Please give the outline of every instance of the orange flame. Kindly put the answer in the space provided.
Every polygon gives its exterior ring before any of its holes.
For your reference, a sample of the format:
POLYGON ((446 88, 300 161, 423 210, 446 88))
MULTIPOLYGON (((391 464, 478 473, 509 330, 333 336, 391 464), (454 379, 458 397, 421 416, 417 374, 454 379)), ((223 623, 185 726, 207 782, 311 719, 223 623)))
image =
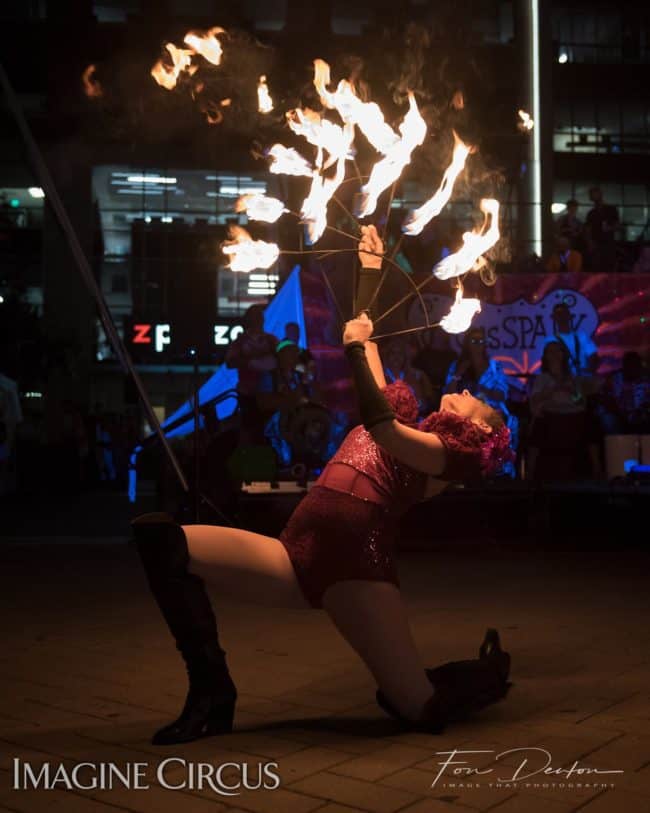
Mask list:
POLYGON ((343 121, 358 126, 371 145, 384 155, 400 140, 395 132, 385 121, 382 111, 376 103, 364 102, 356 95, 352 84, 346 80, 341 80, 338 85, 337 90, 333 93, 327 89, 330 79, 330 66, 324 61, 317 58, 314 62, 314 85, 318 93, 322 104, 329 109, 336 109, 343 121))
POLYGON ((498 219, 499 215, 499 202, 493 199, 481 199, 480 207, 485 216, 481 228, 472 232, 467 232, 462 235, 463 245, 458 251, 444 258, 434 267, 433 272, 438 279, 444 280, 459 276, 479 266, 481 255, 491 248, 500 238, 498 219))
POLYGON ((240 196, 235 206, 235 211, 239 213, 245 212, 247 216, 250 220, 261 221, 271 223, 275 223, 286 210, 283 202, 278 199, 254 193, 251 193, 240 196))
POLYGON ((84 71, 81 77, 85 95, 89 98, 99 98, 103 96, 103 90, 101 84, 95 77, 96 67, 94 64, 90 64, 84 71))
POLYGON ((270 94, 265 75, 261 75, 259 80, 257 89, 258 101, 258 112, 265 114, 271 112, 274 108, 273 102, 270 94))
POLYGON ((419 208, 411 213, 401 228, 404 233, 411 236, 420 234, 424 228, 433 218, 437 216, 450 199, 454 185, 460 173, 464 167, 471 148, 464 144, 454 131, 454 146, 452 160, 444 174, 440 186, 434 195, 424 204, 419 208))
POLYGON ((420 114, 413 94, 409 92, 409 109, 399 127, 401 138, 391 147, 387 151, 385 157, 374 165, 367 184, 362 187, 362 195, 359 207, 359 216, 364 217, 375 212, 378 199, 382 192, 399 178, 403 170, 410 160, 413 150, 423 143, 426 133, 426 124, 420 114))
POLYGON ((188 75, 192 75, 197 71, 197 66, 191 64, 191 59, 194 51, 177 48, 173 43, 167 43, 165 47, 171 58, 172 64, 168 65, 161 59, 155 64, 151 70, 151 75, 159 85, 168 90, 174 89, 181 73, 185 71, 188 75))
POLYGON ((271 163, 269 167, 270 172, 274 174, 282 174, 294 176, 301 176, 312 177, 313 171, 309 164, 295 149, 286 147, 278 143, 268 149, 267 154, 271 159, 271 163))
POLYGON ((458 333, 462 333, 468 330, 475 314, 481 311, 481 305, 480 300, 473 298, 463 299, 463 288, 459 281, 458 288, 456 294, 455 301, 447 315, 441 319, 440 326, 445 332, 454 334, 458 333))
POLYGON ((231 226, 229 230, 229 240, 223 243, 222 250, 229 258, 230 262, 229 266, 232 271, 248 273, 257 269, 268 269, 277 261, 280 252, 277 244, 252 239, 251 235, 244 229, 238 226, 231 226))
POLYGON ((216 35, 225 33, 224 29, 219 27, 214 27, 204 32, 196 31, 191 31, 186 34, 184 38, 184 44, 188 45, 194 53, 199 54, 210 63, 219 66, 223 53, 223 48, 216 35))

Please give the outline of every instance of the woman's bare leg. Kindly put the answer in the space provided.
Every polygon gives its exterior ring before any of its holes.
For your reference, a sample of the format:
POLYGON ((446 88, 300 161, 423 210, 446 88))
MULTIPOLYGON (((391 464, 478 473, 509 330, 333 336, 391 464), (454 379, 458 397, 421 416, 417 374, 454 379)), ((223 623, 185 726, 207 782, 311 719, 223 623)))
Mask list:
POLYGON ((302 593, 287 551, 279 540, 243 530, 209 525, 187 525, 182 527, 186 537, 190 560, 188 567, 189 572, 202 578, 207 584, 216 586, 220 594, 243 600, 270 606, 293 608, 307 608, 312 607, 302 593))
MULTIPOLYGON (((339 631, 362 659, 389 700, 404 716, 415 719, 432 692, 432 687, 426 675, 414 642, 399 590, 391 583, 360 580, 336 582, 323 595, 323 606, 339 631)), ((279 607, 306 608, 311 606, 302 594, 286 549, 279 540, 242 530, 212 526, 191 525, 183 526, 190 555, 189 571, 200 577, 208 584, 216 586, 221 594, 246 601, 279 607)))
POLYGON ((432 686, 426 674, 414 641, 399 589, 391 583, 362 580, 340 581, 328 588, 323 597, 323 606, 343 636, 367 665, 381 690, 402 715, 410 719, 417 719, 425 702, 430 698, 433 692, 432 686))

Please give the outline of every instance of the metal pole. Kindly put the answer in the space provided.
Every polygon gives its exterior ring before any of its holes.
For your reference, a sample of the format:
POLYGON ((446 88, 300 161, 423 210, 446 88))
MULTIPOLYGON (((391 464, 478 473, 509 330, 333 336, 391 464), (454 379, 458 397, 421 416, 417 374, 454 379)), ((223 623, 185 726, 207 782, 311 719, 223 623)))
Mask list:
POLYGON ((2 65, 0 63, 0 83, 4 91, 7 103, 25 143, 37 177, 49 204, 52 208, 65 235, 72 254, 84 281, 95 300, 103 327, 125 373, 131 376, 139 395, 149 423, 158 437, 172 466, 184 492, 189 492, 189 485, 174 453, 170 446, 150 403, 139 376, 119 335, 87 258, 70 220, 42 154, 34 139, 9 79, 2 65))
POLYGON ((199 392, 200 388, 199 379, 199 365, 198 350, 192 347, 190 354, 193 358, 193 412, 194 422, 193 445, 193 490, 192 494, 193 512, 193 521, 198 524, 200 521, 200 456, 199 433, 200 414, 199 409, 199 392))

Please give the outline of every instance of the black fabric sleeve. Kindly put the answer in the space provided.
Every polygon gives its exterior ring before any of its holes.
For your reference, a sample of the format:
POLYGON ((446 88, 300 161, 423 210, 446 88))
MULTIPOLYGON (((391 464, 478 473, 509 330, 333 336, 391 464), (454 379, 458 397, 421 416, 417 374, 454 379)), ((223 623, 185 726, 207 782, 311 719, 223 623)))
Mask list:
POLYGON ((351 342, 345 346, 345 352, 352 371, 352 376, 358 398, 361 418, 365 428, 369 430, 380 423, 395 419, 395 413, 377 384, 368 363, 364 345, 360 342, 351 342))
POLYGON ((374 295, 378 282, 381 277, 381 270, 362 267, 359 272, 356 299, 356 309, 357 313, 368 309, 369 304, 374 295))

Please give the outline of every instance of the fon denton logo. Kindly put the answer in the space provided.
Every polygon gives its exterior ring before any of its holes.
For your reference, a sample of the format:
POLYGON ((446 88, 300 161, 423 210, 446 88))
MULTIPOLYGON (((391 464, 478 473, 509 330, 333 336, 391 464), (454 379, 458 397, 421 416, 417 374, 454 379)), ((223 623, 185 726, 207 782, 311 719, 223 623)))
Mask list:
POLYGON ((239 796, 243 791, 260 790, 272 791, 279 788, 281 783, 278 763, 272 762, 254 764, 231 762, 216 764, 204 762, 194 763, 178 757, 169 757, 152 767, 147 761, 120 764, 109 762, 82 762, 71 765, 47 762, 34 766, 17 758, 13 759, 12 790, 69 790, 86 791, 122 788, 137 791, 150 789, 152 782, 167 790, 209 790, 221 796, 239 796))

